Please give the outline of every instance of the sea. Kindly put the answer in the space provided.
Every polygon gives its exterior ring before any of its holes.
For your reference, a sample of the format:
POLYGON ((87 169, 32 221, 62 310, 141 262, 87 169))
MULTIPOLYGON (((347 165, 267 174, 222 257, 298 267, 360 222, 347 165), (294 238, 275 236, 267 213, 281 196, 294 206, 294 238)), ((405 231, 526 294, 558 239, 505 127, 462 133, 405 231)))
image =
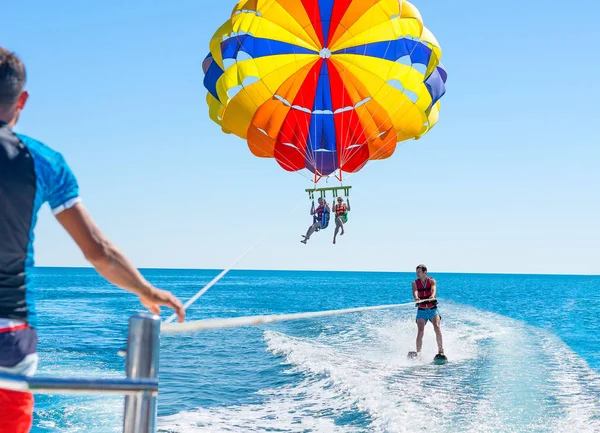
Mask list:
MULTIPOLYGON (((499 432, 600 432, 600 276, 497 275, 430 273, 438 282, 438 295, 447 365, 432 364, 437 348, 431 324, 426 328, 422 360, 409 361, 406 354, 415 348, 415 306, 260 326, 206 331, 192 335, 161 335, 158 410, 158 432, 499 432)), ((113 287, 90 269, 38 268, 35 272, 37 309, 39 317, 39 376, 97 378, 124 378, 124 360, 117 352, 125 347, 129 316, 144 311, 135 296, 113 287)), ((304 312, 410 302, 413 273, 231 271, 188 310, 188 320, 304 312)), ((123 399, 119 397, 36 395, 33 432, 119 432, 122 428, 123 399)), ((169 290, 186 301, 221 271, 217 270, 151 270, 141 271, 155 286, 169 290)))

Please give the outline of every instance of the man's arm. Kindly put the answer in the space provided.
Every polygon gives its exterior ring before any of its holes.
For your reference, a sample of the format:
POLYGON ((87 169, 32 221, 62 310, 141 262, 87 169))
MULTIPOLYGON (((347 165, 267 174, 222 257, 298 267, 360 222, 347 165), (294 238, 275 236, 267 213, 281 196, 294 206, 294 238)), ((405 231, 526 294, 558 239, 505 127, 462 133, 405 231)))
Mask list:
POLYGON ((417 286, 415 282, 413 282, 412 285, 413 296, 415 300, 415 301, 419 301, 417 286))
POLYGON ((315 213, 315 207, 314 200, 311 207, 310 215, 313 216, 315 213))
POLYGON ((63 211, 56 215, 57 219, 77 244, 86 258, 94 267, 100 275, 113 284, 139 296, 140 302, 154 314, 160 314, 160 306, 166 306, 173 309, 177 313, 180 323, 185 319, 185 311, 180 300, 167 291, 157 289, 151 285, 116 247, 111 241, 106 238, 83 205, 78 204, 73 207, 63 211))
POLYGON ((436 299, 436 296, 437 286, 436 282, 432 277, 431 281, 432 279, 431 295, 431 299, 436 299))

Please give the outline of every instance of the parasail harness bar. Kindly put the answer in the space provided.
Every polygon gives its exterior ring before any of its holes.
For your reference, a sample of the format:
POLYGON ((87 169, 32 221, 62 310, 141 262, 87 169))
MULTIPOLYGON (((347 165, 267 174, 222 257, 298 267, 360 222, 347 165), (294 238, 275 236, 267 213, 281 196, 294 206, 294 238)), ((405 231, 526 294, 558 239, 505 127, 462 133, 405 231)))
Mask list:
POLYGON ((309 199, 314 200, 315 198, 315 193, 319 193, 320 198, 326 198, 327 192, 332 192, 334 198, 340 196, 339 192, 342 191, 345 197, 349 197, 351 186, 341 186, 337 187, 333 187, 319 188, 308 189, 304 190, 309 194, 309 199))

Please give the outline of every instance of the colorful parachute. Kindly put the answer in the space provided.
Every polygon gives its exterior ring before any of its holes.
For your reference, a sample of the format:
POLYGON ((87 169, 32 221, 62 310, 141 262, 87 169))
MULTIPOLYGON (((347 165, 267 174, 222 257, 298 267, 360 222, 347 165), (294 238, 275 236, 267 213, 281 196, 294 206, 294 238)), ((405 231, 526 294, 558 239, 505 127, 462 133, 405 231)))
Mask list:
POLYGON ((258 157, 274 158, 287 171, 311 170, 316 178, 340 172, 358 172, 369 160, 384 159, 392 155, 398 142, 420 138, 438 122, 440 99, 444 94, 447 75, 440 61, 442 52, 434 36, 424 25, 419 11, 407 0, 241 0, 234 9, 230 19, 219 28, 210 42, 210 52, 203 64, 210 116, 224 131, 246 139, 251 152, 258 157))

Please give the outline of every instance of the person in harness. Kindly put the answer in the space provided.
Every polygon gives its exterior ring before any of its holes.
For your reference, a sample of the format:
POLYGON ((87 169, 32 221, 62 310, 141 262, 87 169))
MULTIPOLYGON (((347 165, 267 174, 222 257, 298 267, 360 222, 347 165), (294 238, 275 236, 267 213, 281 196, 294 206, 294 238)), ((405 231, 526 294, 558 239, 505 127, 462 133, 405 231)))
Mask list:
POLYGON ((416 268, 417 278, 412 284, 413 295, 418 307, 416 318, 418 332, 416 342, 416 357, 420 357, 425 326, 429 320, 434 328, 439 352, 435 359, 445 358, 443 344, 442 334, 440 325, 441 321, 436 298, 437 287, 435 279, 427 276, 427 267, 421 264, 416 268))
POLYGON ((350 206, 349 199, 347 200, 347 204, 345 204, 342 197, 338 197, 337 200, 338 203, 334 206, 333 210, 335 214, 335 220, 336 228, 334 234, 333 240, 333 244, 336 244, 336 239, 339 231, 341 230, 340 236, 345 234, 344 228, 344 224, 348 222, 348 213, 350 210, 350 206))
POLYGON ((302 243, 306 244, 314 232, 317 232, 328 227, 330 216, 331 211, 328 203, 322 198, 318 198, 318 206, 315 210, 315 205, 313 201, 310 213, 313 218, 313 224, 309 228, 307 232, 303 237, 302 243))

